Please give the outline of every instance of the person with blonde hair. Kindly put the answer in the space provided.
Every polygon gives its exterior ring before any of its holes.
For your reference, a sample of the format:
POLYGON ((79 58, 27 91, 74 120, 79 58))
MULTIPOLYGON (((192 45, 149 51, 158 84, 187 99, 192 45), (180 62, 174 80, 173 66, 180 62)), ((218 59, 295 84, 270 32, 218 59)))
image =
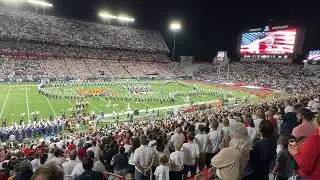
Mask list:
POLYGON ((213 167, 217 168, 216 173, 219 178, 225 180, 239 180, 243 177, 245 168, 250 157, 251 140, 250 139, 246 127, 241 123, 237 122, 230 127, 230 135, 231 139, 229 143, 229 147, 223 148, 217 155, 212 158, 211 163, 213 167))
POLYGON ((183 144, 182 143, 178 143, 176 144, 175 145, 175 151, 170 154, 170 161, 169 161, 171 166, 170 169, 170 179, 172 179, 181 180, 182 178, 183 171, 184 167, 184 152, 182 151, 181 150, 183 144))

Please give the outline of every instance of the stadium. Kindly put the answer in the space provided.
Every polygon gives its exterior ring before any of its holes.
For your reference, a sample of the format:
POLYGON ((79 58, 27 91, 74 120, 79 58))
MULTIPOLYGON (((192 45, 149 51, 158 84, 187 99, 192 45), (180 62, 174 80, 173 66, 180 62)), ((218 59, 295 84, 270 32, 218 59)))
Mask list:
POLYGON ((179 36, 185 27, 181 21, 171 21, 168 27, 173 36, 173 43, 167 41, 167 37, 159 28, 151 29, 135 26, 137 18, 122 13, 118 15, 104 9, 96 14, 100 21, 96 21, 55 16, 51 11, 56 6, 50 2, 39 0, 1 0, 0 5, 0 143, 0 179, 64 179, 68 180, 79 179, 159 179, 163 180, 180 179, 194 179, 198 180, 213 179, 233 180, 246 179, 320 179, 319 147, 320 133, 320 95, 319 58, 320 50, 304 46, 308 33, 305 27, 298 25, 275 25, 271 23, 249 29, 243 29, 238 32, 237 41, 232 42, 233 50, 221 46, 208 61, 201 61, 195 56, 183 56, 176 46, 183 45, 179 36))

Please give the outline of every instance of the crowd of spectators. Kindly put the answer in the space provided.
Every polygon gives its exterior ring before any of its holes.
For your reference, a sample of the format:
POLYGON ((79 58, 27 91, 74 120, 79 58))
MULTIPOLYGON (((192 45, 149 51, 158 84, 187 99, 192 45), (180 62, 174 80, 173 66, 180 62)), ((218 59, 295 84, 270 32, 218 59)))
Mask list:
POLYGON ((289 64, 269 63, 246 63, 242 62, 240 63, 232 63, 228 65, 224 66, 214 65, 201 65, 199 69, 195 72, 195 76, 201 79, 208 80, 224 82, 237 83, 242 83, 255 86, 272 88, 273 89, 282 90, 291 89, 295 91, 301 92, 305 92, 310 91, 320 83, 319 79, 319 75, 316 71, 312 71, 304 69, 302 65, 289 64))
POLYGON ((99 24, 73 20, 42 15, 26 11, 22 11, 4 7, 0 7, 0 37, 4 39, 22 40, 29 41, 66 45, 86 47, 99 48, 103 49, 106 48, 118 49, 139 50, 154 52, 168 52, 168 49, 159 32, 148 30, 143 30, 134 28, 108 25, 99 24))
POLYGON ((151 61, 128 61, 91 59, 53 58, 21 58, 16 57, 2 56, 0 59, 0 79, 22 79, 29 80, 35 78, 63 78, 67 77, 79 79, 98 78, 104 77, 107 78, 119 78, 142 77, 148 77, 152 76, 161 77, 173 77, 182 76, 184 73, 174 73, 176 68, 174 63, 166 63, 151 61))
POLYGON ((79 132, 72 134, 66 133, 62 135, 38 141, 26 141, 22 143, 12 142, 2 144, 0 151, 1 173, 2 177, 9 177, 20 180, 22 175, 25 179, 35 178, 39 176, 44 176, 43 171, 52 173, 58 179, 68 178, 75 179, 83 179, 104 178, 107 172, 121 176, 125 176, 129 179, 148 179, 153 176, 159 179, 179 179, 183 177, 196 175, 200 170, 213 167, 217 176, 222 180, 257 179, 268 179, 270 173, 274 173, 278 179, 286 179, 297 174, 310 180, 320 179, 320 164, 319 129, 320 125, 319 112, 319 94, 310 93, 306 95, 297 94, 266 101, 259 104, 248 104, 226 109, 212 109, 205 111, 198 110, 152 121, 144 121, 120 124, 116 127, 105 127, 92 132, 79 132))

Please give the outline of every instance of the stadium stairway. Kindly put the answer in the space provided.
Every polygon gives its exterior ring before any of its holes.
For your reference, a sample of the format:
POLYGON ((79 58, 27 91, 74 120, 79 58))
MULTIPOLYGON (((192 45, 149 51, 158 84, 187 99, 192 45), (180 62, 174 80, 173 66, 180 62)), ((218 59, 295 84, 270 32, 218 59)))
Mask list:
MULTIPOLYGON (((95 76, 95 75, 92 71, 88 65, 86 60, 84 60, 84 62, 87 68, 92 75, 94 78, 95 76)), ((97 78, 97 77, 96 76, 96 78, 97 78)))
POLYGON ((103 62, 107 69, 113 76, 114 77, 116 77, 114 73, 111 71, 106 62, 107 61, 103 61, 103 62))

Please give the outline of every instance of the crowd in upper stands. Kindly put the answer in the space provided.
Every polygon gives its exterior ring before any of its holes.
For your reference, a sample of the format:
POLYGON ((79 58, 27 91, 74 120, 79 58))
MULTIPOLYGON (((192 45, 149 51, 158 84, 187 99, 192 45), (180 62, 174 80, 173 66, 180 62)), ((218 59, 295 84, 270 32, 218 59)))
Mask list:
POLYGON ((245 63, 232 63, 226 66, 221 66, 217 65, 213 66, 203 65, 195 72, 195 76, 200 79, 217 81, 224 82, 238 83, 242 83, 250 85, 262 87, 266 87, 279 90, 285 90, 288 88, 298 92, 306 92, 315 91, 315 89, 320 83, 319 77, 319 73, 317 71, 304 69, 302 65, 289 64, 273 63, 245 63))
POLYGON ((133 28, 98 24, 86 22, 41 15, 25 11, 10 9, 4 7, 0 7, 0 35, 1 39, 12 39, 22 41, 29 41, 47 43, 51 44, 66 45, 97 48, 103 49, 106 48, 136 50, 141 50, 151 52, 168 52, 168 49, 159 32, 148 30, 142 30, 133 28))

